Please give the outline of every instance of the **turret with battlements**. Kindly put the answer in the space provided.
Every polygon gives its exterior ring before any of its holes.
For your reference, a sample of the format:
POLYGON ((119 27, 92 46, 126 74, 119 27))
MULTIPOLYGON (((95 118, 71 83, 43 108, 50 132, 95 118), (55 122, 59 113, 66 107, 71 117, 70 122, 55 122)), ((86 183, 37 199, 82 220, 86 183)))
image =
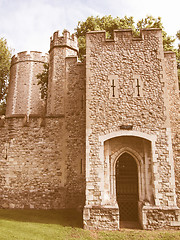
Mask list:
POLYGON ((19 115, 25 114, 28 116, 31 114, 40 114, 40 115, 44 114, 45 108, 44 102, 41 98, 40 91, 40 87, 38 84, 37 74, 43 72, 43 64, 48 61, 48 56, 43 56, 41 52, 32 51, 29 53, 25 52, 21 52, 13 56, 11 64, 10 83, 8 93, 7 105, 6 112, 6 116, 19 115))
POLYGON ((50 56, 48 88, 47 110, 47 114, 50 115, 55 115, 64 114, 64 102, 65 98, 64 98, 66 91, 65 87, 66 79, 66 66, 65 61, 66 57, 77 57, 78 49, 77 43, 77 39, 75 35, 70 36, 70 34, 67 30, 63 32, 63 36, 59 36, 59 32, 58 31, 53 34, 53 38, 49 39, 51 40, 50 45, 50 56))
MULTIPOLYGON (((73 50, 77 52, 78 50, 77 42, 77 38, 75 34, 70 35, 70 32, 66 30, 64 30, 63 35, 64 36, 59 36, 59 31, 54 32, 53 37, 50 38, 50 52, 53 48, 58 47, 67 47, 69 49, 73 50)), ((71 52, 71 55, 73 55, 75 54, 71 52)), ((67 51, 65 52, 67 52, 67 56, 69 55, 67 51)))
POLYGON ((105 31, 88 32, 86 36, 86 60, 81 63, 77 61, 78 49, 76 36, 64 31, 62 37, 56 31, 50 41, 49 59, 38 52, 21 52, 12 58, 10 82, 7 105, 6 117, 0 117, 0 166, 1 170, 0 179, 0 208, 35 208, 40 209, 77 208, 83 210, 83 220, 84 228, 95 230, 118 230, 120 221, 138 221, 143 229, 180 229, 180 199, 179 118, 179 98, 176 55, 172 52, 164 52, 163 47, 162 31, 158 29, 142 29, 139 36, 135 37, 131 29, 114 30, 113 39, 107 39, 105 31), (36 75, 42 73, 44 61, 49 63, 47 107, 45 112, 44 102, 41 100, 38 82, 36 75))

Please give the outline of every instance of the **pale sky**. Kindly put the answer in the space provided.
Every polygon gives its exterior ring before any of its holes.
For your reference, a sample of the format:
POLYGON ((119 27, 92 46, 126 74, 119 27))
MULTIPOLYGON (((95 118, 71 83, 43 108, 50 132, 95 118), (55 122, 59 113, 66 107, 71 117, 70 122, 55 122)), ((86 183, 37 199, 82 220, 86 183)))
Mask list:
POLYGON ((48 52, 49 48, 50 38, 54 32, 58 30, 61 32, 66 29, 73 33, 79 21, 85 21, 88 16, 97 16, 111 15, 114 17, 118 16, 122 18, 126 15, 128 16, 133 16, 136 21, 146 17, 147 15, 151 15, 157 18, 158 16, 162 17, 163 24, 168 35, 175 36, 178 30, 180 30, 180 17, 179 13, 180 9, 180 0, 169 0, 171 1, 163 0, 0 0, 0 37, 6 38, 10 47, 14 49, 14 53, 25 51, 35 51, 48 52))

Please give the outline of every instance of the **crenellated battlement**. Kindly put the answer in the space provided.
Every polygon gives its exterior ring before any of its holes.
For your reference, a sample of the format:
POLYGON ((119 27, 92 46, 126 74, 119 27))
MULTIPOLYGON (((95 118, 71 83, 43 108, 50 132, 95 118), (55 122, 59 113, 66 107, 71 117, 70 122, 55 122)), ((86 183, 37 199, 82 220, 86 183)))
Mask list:
POLYGON ((94 31, 86 34, 86 55, 84 61, 78 62, 78 46, 76 34, 71 35, 66 29, 60 37, 58 30, 51 38, 49 55, 44 55, 40 52, 35 51, 19 53, 12 58, 6 110, 6 116, 0 116, 0 167, 1 171, 0 180, 0 208, 51 209, 67 209, 72 208, 83 209, 83 224, 86 229, 119 230, 119 221, 133 221, 138 220, 143 229, 151 230, 156 229, 180 229, 180 187, 176 184, 180 179, 180 168, 178 150, 179 138, 178 118, 179 108, 179 94, 176 55, 174 52, 164 52, 162 34, 161 29, 142 29, 136 38, 132 29, 114 30, 113 39, 106 39, 106 31, 94 31), (47 93, 47 99, 41 99, 42 86, 37 75, 42 73, 42 80, 47 80, 47 76, 44 67, 45 62, 49 63, 47 93), (126 202, 120 201, 126 198, 126 202))
POLYGON ((53 37, 50 38, 50 50, 55 47, 62 47, 60 46, 65 47, 63 46, 69 47, 73 49, 78 51, 78 45, 77 38, 75 34, 70 35, 70 32, 66 30, 63 32, 63 36, 61 36, 59 35, 59 31, 54 32, 53 37))
POLYGON ((31 52, 23 51, 25 52, 20 52, 13 56, 11 61, 11 65, 13 65, 19 62, 33 61, 34 62, 42 62, 40 63, 48 62, 48 54, 43 54, 42 52, 34 51, 29 51, 31 52))
POLYGON ((165 57, 168 58, 172 58, 176 59, 176 53, 172 51, 165 51, 164 54, 165 57))
POLYGON ((87 37, 88 36, 90 35, 94 37, 94 42, 96 38, 96 37, 103 42, 103 41, 108 42, 115 42, 119 40, 120 39, 126 39, 126 38, 130 39, 134 41, 138 41, 141 40, 141 41, 145 40, 147 35, 153 35, 159 38, 162 38, 162 33, 161 35, 162 30, 158 28, 151 28, 147 29, 141 29, 140 34, 138 37, 135 37, 132 29, 124 29, 114 30, 113 36, 111 39, 107 39, 106 36, 106 31, 92 31, 87 33, 87 37))
POLYGON ((44 113, 44 103, 40 96, 40 88, 37 82, 37 75, 43 71, 43 64, 48 61, 48 54, 44 55, 40 52, 34 51, 28 52, 24 51, 26 52, 21 52, 13 56, 11 62, 10 80, 9 86, 7 103, 6 112, 6 116, 10 116, 16 114, 27 114, 27 115, 31 114, 44 113))

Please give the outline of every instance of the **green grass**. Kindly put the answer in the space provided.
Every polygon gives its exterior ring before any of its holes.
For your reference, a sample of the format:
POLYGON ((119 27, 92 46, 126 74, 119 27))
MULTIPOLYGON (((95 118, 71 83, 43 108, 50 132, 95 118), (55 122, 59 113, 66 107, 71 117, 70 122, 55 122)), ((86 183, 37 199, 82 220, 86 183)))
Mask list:
POLYGON ((82 229, 82 214, 74 210, 12 210, 0 209, 0 240, 70 240, 74 239, 87 240, 149 240, 180 240, 180 231, 155 231, 133 230, 123 229, 120 231, 88 231, 82 229))

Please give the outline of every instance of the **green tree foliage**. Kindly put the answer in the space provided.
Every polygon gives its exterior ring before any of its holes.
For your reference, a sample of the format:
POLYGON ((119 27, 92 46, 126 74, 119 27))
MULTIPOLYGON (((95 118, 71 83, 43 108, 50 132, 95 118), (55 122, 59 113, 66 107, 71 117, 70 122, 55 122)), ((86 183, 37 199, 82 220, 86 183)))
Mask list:
POLYGON ((133 29, 134 35, 137 36, 142 28, 161 28, 162 30, 163 42, 164 49, 165 51, 169 50, 173 50, 173 44, 175 40, 175 39, 170 36, 168 36, 164 29, 162 22, 160 17, 156 18, 152 17, 153 16, 148 16, 145 18, 138 21, 136 26, 133 17, 129 17, 125 16, 124 18, 118 18, 120 17, 113 18, 110 14, 109 16, 105 16, 101 18, 97 16, 95 17, 92 16, 87 18, 83 23, 83 21, 79 21, 76 30, 76 34, 78 39, 79 49, 79 56, 81 60, 85 54, 86 50, 86 43, 85 36, 86 38, 86 33, 90 31, 105 30, 106 32, 107 38, 111 38, 113 35, 113 30, 118 29, 126 29, 130 28, 133 29))
POLYGON ((164 50, 165 51, 170 51, 175 50, 173 44, 175 40, 176 39, 171 36, 168 36, 164 29, 163 25, 161 21, 161 17, 155 18, 151 16, 148 16, 144 19, 142 19, 137 22, 137 26, 136 29, 138 33, 141 30, 139 29, 148 28, 158 28, 162 29, 163 44, 164 50))
MULTIPOLYGON (((76 30, 76 34, 78 39, 79 51, 79 56, 80 60, 83 60, 83 57, 86 53, 86 33, 90 31, 106 30, 106 37, 109 38, 113 37, 113 31, 117 29, 127 29, 131 28, 133 31, 135 36, 138 36, 140 32, 140 29, 145 28, 161 28, 162 30, 163 42, 164 50, 166 51, 170 50, 174 50, 173 44, 175 40, 173 37, 168 36, 164 29, 162 22, 160 17, 156 18, 151 17, 153 16, 148 16, 144 19, 139 20, 136 26, 133 17, 129 17, 125 16, 124 18, 118 18, 120 17, 113 18, 110 14, 109 16, 105 16, 101 18, 98 16, 94 17, 92 16, 88 17, 85 21, 79 21, 76 30)), ((39 83, 41 86, 41 94, 42 98, 47 98, 47 94, 48 72, 48 65, 45 65, 44 71, 40 74, 38 74, 39 83)))
POLYGON ((44 63, 43 67, 44 65, 44 67, 43 71, 37 75, 37 79, 39 79, 38 84, 39 85, 40 85, 41 98, 46 100, 47 98, 48 82, 49 65, 48 63, 44 63))
POLYGON ((7 94, 7 89, 9 80, 10 64, 12 53, 12 52, 7 45, 7 41, 3 38, 0 38, 0 115, 6 114, 5 113, 6 100, 7 94))
POLYGON ((134 22, 133 17, 129 17, 125 16, 124 18, 118 18, 120 17, 113 18, 110 14, 109 16, 105 16, 101 18, 97 16, 95 17, 91 16, 86 19, 86 21, 79 21, 76 30, 76 34, 78 39, 79 49, 79 57, 82 61, 83 57, 84 54, 85 56, 86 51, 86 33, 90 31, 106 30, 106 36, 107 38, 111 38, 113 35, 113 31, 116 29, 126 29, 130 28, 134 29, 134 22))

